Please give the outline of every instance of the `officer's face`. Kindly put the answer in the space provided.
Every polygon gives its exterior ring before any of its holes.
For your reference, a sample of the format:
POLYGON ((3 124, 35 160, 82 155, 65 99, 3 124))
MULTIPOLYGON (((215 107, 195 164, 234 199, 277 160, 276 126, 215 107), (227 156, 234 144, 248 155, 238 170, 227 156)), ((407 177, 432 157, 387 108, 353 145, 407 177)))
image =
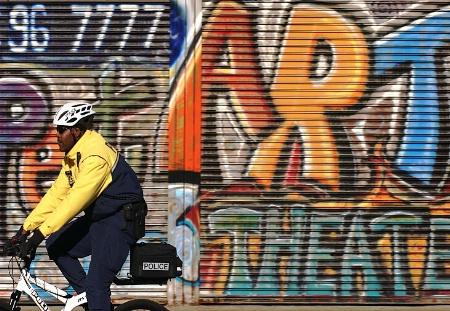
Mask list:
POLYGON ((57 126, 57 142, 59 146, 60 151, 64 152, 65 153, 69 152, 75 144, 76 143, 76 139, 80 136, 80 130, 77 128, 73 128, 61 126, 57 126))

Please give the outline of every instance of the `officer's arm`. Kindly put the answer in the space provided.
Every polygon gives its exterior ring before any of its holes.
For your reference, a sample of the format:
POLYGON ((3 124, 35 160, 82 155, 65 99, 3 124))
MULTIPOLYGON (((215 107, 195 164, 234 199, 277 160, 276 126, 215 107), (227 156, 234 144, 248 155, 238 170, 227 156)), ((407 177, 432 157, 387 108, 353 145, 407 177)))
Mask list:
POLYGON ((112 178, 110 170, 111 169, 107 162, 101 156, 89 156, 80 163, 80 171, 74 184, 68 193, 66 197, 62 200, 60 204, 42 224, 39 230, 46 236, 58 230, 91 204, 111 182, 112 178))
POLYGON ((43 223, 49 216, 61 203, 63 199, 67 194, 69 190, 69 186, 67 180, 64 169, 62 169, 50 188, 35 208, 29 215, 26 219, 23 225, 24 230, 29 231, 33 231, 43 223))

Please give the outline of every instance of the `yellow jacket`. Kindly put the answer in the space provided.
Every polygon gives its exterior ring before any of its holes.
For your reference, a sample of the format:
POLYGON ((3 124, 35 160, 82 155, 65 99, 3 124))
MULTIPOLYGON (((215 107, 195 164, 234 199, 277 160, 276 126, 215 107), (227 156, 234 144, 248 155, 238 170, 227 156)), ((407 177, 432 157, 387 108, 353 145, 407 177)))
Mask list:
MULTIPOLYGON (((123 206, 123 196, 130 201, 137 201, 143 197, 141 188, 133 171, 119 154, 117 150, 107 143, 101 135, 95 131, 87 130, 81 138, 65 156, 62 162, 62 168, 57 178, 48 191, 36 207, 25 220, 23 228, 28 231, 34 231, 37 227, 45 237, 54 233, 80 213, 90 206, 102 205, 105 209, 105 204, 110 206, 117 196, 117 206, 123 206), (99 196, 107 192, 111 193, 105 203, 97 204, 99 196), (116 175, 120 174, 119 182, 113 183, 113 171, 116 175), (117 171, 117 165, 122 166, 117 171), (111 187, 112 183, 117 185, 111 187), (129 185, 124 188, 124 184, 129 185)), ((117 212, 117 207, 113 208, 112 213, 117 212)))

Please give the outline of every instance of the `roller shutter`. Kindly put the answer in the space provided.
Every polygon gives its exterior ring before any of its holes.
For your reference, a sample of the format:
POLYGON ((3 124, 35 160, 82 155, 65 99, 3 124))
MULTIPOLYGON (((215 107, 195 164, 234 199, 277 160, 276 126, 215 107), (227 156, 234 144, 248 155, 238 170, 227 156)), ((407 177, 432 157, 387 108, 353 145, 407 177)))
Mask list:
MULTIPOLYGON (((0 192, 0 232, 2 242, 14 234, 51 184, 59 170, 62 156, 56 143, 56 135, 52 123, 53 114, 63 104, 70 100, 84 100, 94 103, 97 114, 94 127, 113 145, 121 152, 139 176, 149 208, 146 237, 150 239, 167 240, 167 174, 167 124, 169 81, 169 60, 170 56, 169 29, 170 2, 158 1, 85 2, 80 1, 44 2, 3 2, 0 6, 0 55, 1 59, 0 68, 0 192)), ((113 299, 126 299, 137 296, 154 297, 162 302, 166 301, 166 286, 138 286, 134 287, 113 287, 113 299)), ((65 289, 67 283, 46 254, 45 248, 42 244, 38 250, 36 265, 32 272, 38 275, 45 270, 45 279, 65 289)), ((0 298, 9 297, 12 283, 6 258, 0 258, 0 298)), ((89 258, 82 263, 88 268, 89 258)), ((126 274, 126 265, 121 274, 126 274)))
POLYGON ((450 278, 448 271, 449 260, 448 175, 449 166, 448 121, 449 64, 448 47, 450 28, 449 7, 425 1, 382 2, 372 1, 217 1, 203 3, 202 72, 202 208, 201 299, 206 302, 299 303, 308 302, 356 303, 387 302, 396 304, 415 303, 444 303, 449 298, 450 278))

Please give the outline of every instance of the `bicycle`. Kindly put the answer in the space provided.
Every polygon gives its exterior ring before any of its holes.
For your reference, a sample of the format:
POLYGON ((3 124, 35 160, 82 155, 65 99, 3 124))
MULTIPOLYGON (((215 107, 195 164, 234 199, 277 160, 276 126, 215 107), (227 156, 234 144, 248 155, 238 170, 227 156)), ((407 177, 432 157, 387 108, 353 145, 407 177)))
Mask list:
MULTIPOLYGON (((14 284, 13 265, 19 269, 19 279, 10 297, 9 302, 0 300, 0 311, 21 311, 19 303, 22 293, 27 294, 38 308, 40 311, 51 311, 50 307, 44 300, 33 285, 54 297, 65 306, 60 311, 70 311, 80 307, 87 311, 87 303, 86 292, 78 295, 73 295, 35 276, 31 275, 29 271, 32 262, 32 258, 20 259, 20 243, 15 243, 8 249, 3 249, 3 256, 11 256, 9 263, 10 274, 14 284)), ((133 299, 115 307, 114 311, 133 311, 137 310, 158 311, 169 311, 164 306, 154 301, 147 299, 133 299)), ((161 279, 156 279, 152 282, 151 280, 134 280, 131 278, 124 278, 120 279, 116 277, 113 282, 118 285, 162 284, 161 279)))

